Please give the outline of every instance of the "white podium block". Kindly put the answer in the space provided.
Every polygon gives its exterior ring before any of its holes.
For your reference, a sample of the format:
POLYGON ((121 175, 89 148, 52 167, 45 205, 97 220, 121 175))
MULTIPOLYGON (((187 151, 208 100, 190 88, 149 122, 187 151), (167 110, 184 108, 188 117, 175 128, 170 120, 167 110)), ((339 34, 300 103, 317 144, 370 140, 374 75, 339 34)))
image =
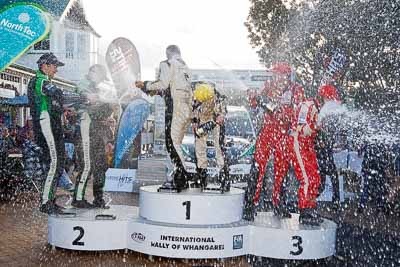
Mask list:
POLYGON ((251 243, 250 254, 271 258, 284 259, 319 259, 328 257, 334 255, 336 243, 336 230, 337 226, 334 222, 324 219, 324 222, 318 227, 302 225, 298 222, 299 214, 292 214, 292 219, 283 219, 279 220, 272 212, 259 212, 254 222, 249 226, 251 243))
POLYGON ((236 188, 231 188, 230 192, 221 193, 217 191, 213 192, 201 192, 198 190, 186 190, 179 193, 156 192, 160 185, 155 186, 145 186, 140 188, 139 204, 140 208, 139 216, 143 218, 151 221, 176 224, 197 225, 206 225, 227 224, 240 221, 242 217, 244 193, 244 190, 236 188))
POLYGON ((210 226, 208 225, 196 226, 158 223, 140 219, 130 221, 128 228, 129 235, 128 240, 128 249, 146 254, 172 258, 204 259, 211 258, 224 258, 245 255, 249 253, 249 230, 247 222, 243 221, 236 223, 210 226))
POLYGON ((336 242, 336 224, 326 219, 317 227, 302 225, 298 222, 299 214, 292 214, 292 219, 279 219, 270 212, 261 212, 257 214, 254 222, 248 222, 241 219, 244 191, 233 187, 229 193, 208 193, 191 190, 179 193, 157 193, 158 186, 145 186, 140 189, 140 207, 126 206, 112 206, 107 210, 98 209, 92 210, 76 209, 77 215, 73 217, 61 216, 48 216, 48 240, 51 245, 67 249, 92 251, 128 249, 146 254, 172 258, 185 258, 198 259, 234 257, 249 254, 265 257, 281 259, 320 259, 334 255, 336 242), (107 214, 116 216, 116 220, 95 220, 98 214, 107 214))
POLYGON ((90 210, 84 209, 73 209, 77 212, 76 217, 58 216, 48 216, 48 241, 52 246, 75 250, 96 251, 125 249, 127 245, 126 233, 127 233, 128 220, 136 215, 137 217, 137 207, 127 206, 111 206, 110 209, 94 209, 90 210), (100 214, 111 214, 116 216, 116 220, 96 220, 95 217, 100 214))

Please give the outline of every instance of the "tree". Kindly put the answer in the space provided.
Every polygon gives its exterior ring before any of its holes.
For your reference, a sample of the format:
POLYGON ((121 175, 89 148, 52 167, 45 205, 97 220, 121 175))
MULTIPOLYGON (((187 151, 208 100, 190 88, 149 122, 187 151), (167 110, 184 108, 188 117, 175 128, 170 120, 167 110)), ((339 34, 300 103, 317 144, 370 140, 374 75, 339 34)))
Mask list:
POLYGON ((297 67, 297 73, 306 88, 310 91, 315 91, 318 86, 323 70, 323 61, 336 48, 340 48, 347 52, 348 61, 347 72, 339 82, 343 86, 345 95, 355 97, 357 104, 362 107, 391 110, 399 108, 400 50, 400 0, 342 0, 286 1, 271 1, 249 0, 252 4, 245 24, 249 32, 250 43, 257 49, 261 60, 268 68, 273 61, 282 60, 287 60, 297 67), (392 105, 387 105, 390 100, 392 105))

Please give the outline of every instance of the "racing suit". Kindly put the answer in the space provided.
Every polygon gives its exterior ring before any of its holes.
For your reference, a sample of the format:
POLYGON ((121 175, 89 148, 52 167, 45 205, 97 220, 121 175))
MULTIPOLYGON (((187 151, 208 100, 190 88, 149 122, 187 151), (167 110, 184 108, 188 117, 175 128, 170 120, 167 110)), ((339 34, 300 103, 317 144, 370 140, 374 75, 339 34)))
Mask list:
POLYGON ((192 100, 191 77, 190 71, 185 62, 178 55, 174 55, 173 57, 160 63, 158 77, 156 81, 145 81, 144 91, 150 93, 155 91, 163 95, 168 96, 170 95, 170 100, 166 102, 167 106, 166 119, 166 138, 171 140, 170 141, 166 140, 167 147, 170 151, 170 156, 172 161, 177 169, 174 176, 174 182, 177 187, 181 188, 186 186, 186 172, 184 166, 184 161, 183 152, 181 146, 184 135, 191 122, 192 116, 192 100), (172 112, 172 116, 167 112, 172 112), (167 145, 172 143, 172 147, 167 145), (169 119, 173 120, 170 122, 167 120, 169 119))
MULTIPOLYGON (((217 117, 220 116, 225 117, 226 111, 225 96, 221 95, 219 92, 215 91, 215 95, 213 99, 202 103, 195 100, 193 111, 193 122, 198 124, 200 129, 204 125, 212 123, 213 127, 212 132, 213 139, 216 155, 217 167, 221 170, 225 180, 227 179, 226 175, 227 171, 223 171, 224 167, 227 167, 224 160, 225 134, 224 125, 220 125, 215 122, 217 117)), ((207 142, 208 134, 206 133, 201 135, 195 134, 195 150, 198 172, 200 174, 203 186, 206 186, 205 179, 208 164, 207 155, 207 142)))
POLYGON ((283 181, 288 171, 290 159, 288 147, 288 133, 293 115, 293 107, 298 104, 298 99, 294 96, 303 89, 298 84, 292 84, 287 90, 282 93, 280 99, 269 96, 270 101, 267 105, 267 111, 264 118, 264 125, 256 141, 256 145, 254 157, 258 165, 259 170, 256 189, 253 201, 257 204, 260 196, 267 164, 269 160, 270 156, 273 150, 274 156, 274 184, 272 200, 273 204, 275 207, 279 205, 282 186, 283 181), (275 106, 277 108, 270 110, 268 106, 275 106))
POLYGON ((77 169, 79 173, 77 180, 77 185, 74 194, 74 201, 81 201, 85 199, 85 193, 88 179, 93 174, 93 191, 94 199, 93 204, 96 206, 104 206, 103 193, 103 189, 105 182, 105 174, 108 168, 106 149, 106 144, 114 142, 114 130, 108 121, 113 116, 113 104, 109 102, 116 98, 116 92, 110 83, 104 82, 97 84, 91 83, 86 87, 79 88, 83 94, 96 94, 100 98, 94 103, 90 103, 81 110, 80 127, 80 137, 77 141, 76 148, 78 163, 77 169))
POLYGON ((45 171, 46 177, 41 197, 41 202, 42 206, 52 202, 55 203, 55 193, 59 178, 63 175, 65 151, 62 122, 63 108, 63 92, 53 84, 47 75, 38 70, 35 76, 30 81, 28 85, 28 97, 31 104, 31 113, 35 142, 42 150, 41 162, 45 165, 45 171))
POLYGON ((301 103, 295 110, 295 116, 293 120, 289 140, 291 160, 295 174, 300 183, 298 195, 298 205, 300 210, 305 209, 312 209, 316 207, 316 200, 320 183, 320 178, 318 168, 317 158, 314 146, 315 140, 317 133, 317 123, 318 111, 314 101, 312 100, 308 100, 301 103))

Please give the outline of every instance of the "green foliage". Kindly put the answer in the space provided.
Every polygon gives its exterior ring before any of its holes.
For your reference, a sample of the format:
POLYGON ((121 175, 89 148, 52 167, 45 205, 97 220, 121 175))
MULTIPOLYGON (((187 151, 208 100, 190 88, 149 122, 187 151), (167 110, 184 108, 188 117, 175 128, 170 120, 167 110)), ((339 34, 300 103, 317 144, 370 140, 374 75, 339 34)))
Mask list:
POLYGON ((323 70, 323 61, 336 48, 340 48, 347 52, 348 62, 346 75, 339 81, 346 96, 354 97, 357 105, 370 108, 398 109, 400 85, 400 0, 318 0, 308 1, 250 0, 251 6, 246 24, 252 46, 257 49, 261 60, 268 68, 273 61, 286 60, 297 67, 298 77, 309 91, 315 91, 319 84, 323 70))

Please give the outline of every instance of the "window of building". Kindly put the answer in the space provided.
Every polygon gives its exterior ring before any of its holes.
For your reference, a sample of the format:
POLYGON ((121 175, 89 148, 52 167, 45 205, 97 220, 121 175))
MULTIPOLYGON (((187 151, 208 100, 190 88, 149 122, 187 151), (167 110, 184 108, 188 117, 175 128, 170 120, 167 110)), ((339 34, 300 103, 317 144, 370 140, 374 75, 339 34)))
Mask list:
POLYGON ((0 78, 1 80, 13 82, 18 83, 20 83, 21 79, 20 77, 12 75, 5 73, 1 73, 0 78))
POLYGON ((65 39, 65 40, 66 58, 71 59, 75 58, 74 57, 75 43, 75 36, 73 32, 66 32, 65 39))
POLYGON ((78 34, 77 38, 77 42, 78 56, 80 59, 86 59, 87 55, 87 54, 88 36, 85 34, 78 34))
POLYGON ((36 43, 35 45, 34 43, 34 50, 50 50, 50 40, 47 36, 47 38, 41 41, 36 43))

